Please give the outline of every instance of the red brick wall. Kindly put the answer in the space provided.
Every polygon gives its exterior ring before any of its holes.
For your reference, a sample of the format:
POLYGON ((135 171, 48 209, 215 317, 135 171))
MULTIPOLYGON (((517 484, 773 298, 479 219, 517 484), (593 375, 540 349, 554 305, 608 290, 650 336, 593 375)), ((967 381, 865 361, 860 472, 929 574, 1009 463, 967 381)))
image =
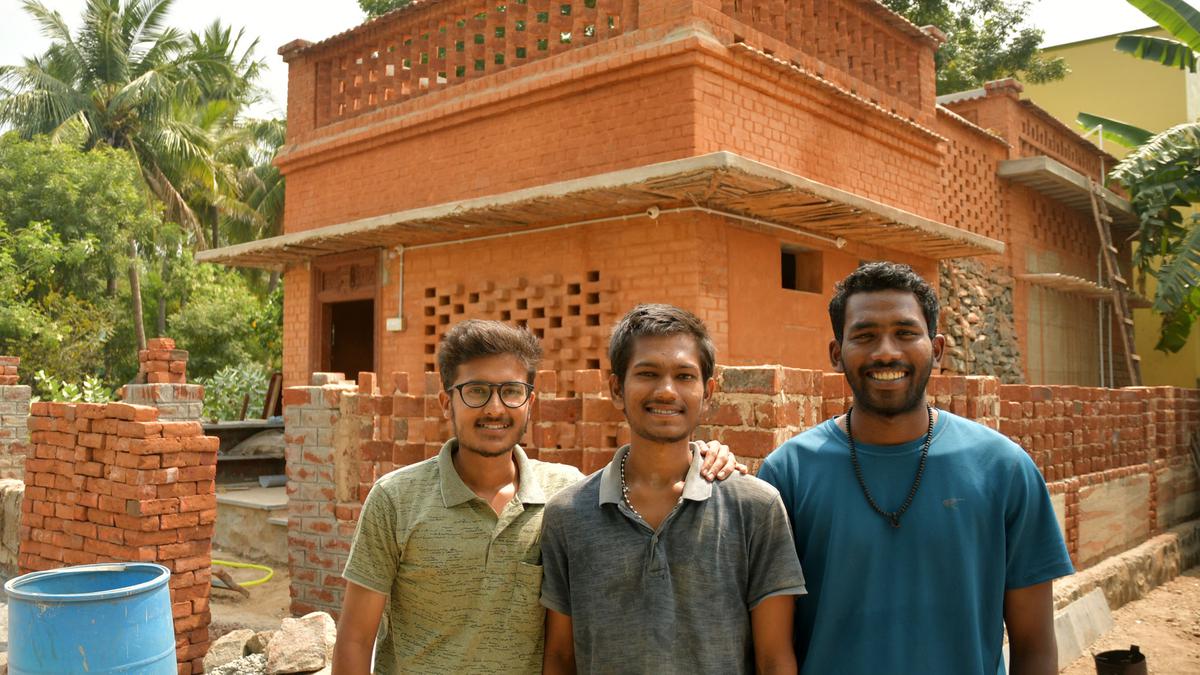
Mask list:
MULTIPOLYGON (((828 322, 826 309, 836 281, 855 269, 860 260, 891 259, 910 263, 927 278, 936 279, 936 263, 916 256, 895 256, 880 248, 852 243, 841 250, 808 238, 740 225, 719 216, 694 211, 587 225, 505 238, 404 251, 404 331, 383 332, 384 319, 399 314, 399 260, 389 256, 387 281, 379 288, 376 342, 380 360, 374 368, 381 372, 423 372, 433 369, 438 338, 451 326, 466 318, 496 319, 530 327, 546 346, 545 368, 560 371, 605 367, 608 330, 626 310, 641 302, 668 302, 692 311, 705 321, 719 350, 731 364, 780 363, 794 367, 821 368, 827 364, 828 322), (821 250, 821 292, 811 293, 782 289, 779 273, 781 245, 821 250)), ((286 275, 284 375, 288 387, 305 383, 308 373, 322 369, 311 354, 309 321, 312 273, 299 267, 286 275)), ((423 380, 415 380, 414 389, 423 391, 423 380)))
POLYGON ((19 565, 22 573, 78 564, 127 561, 156 562, 171 569, 170 588, 180 675, 202 672, 202 658, 208 647, 211 540, 216 514, 215 477, 217 438, 205 437, 198 422, 161 422, 156 408, 120 403, 99 404, 33 403, 30 420, 32 453, 26 462, 25 489, 20 530, 19 565))
MULTIPOLYGON (((1113 390, 1077 387, 1001 385, 992 377, 934 376, 927 391, 932 404, 999 430, 1024 447, 1048 480, 1074 560, 1084 567, 1111 553, 1141 543, 1147 536, 1200 514, 1200 486, 1187 467, 1187 435, 1200 428, 1200 391, 1165 387, 1113 390), (1121 522, 1117 536, 1109 535, 1105 516, 1086 510, 1101 489, 1122 490, 1129 480, 1150 487, 1131 508, 1135 522, 1121 522)), ((343 569, 361 504, 374 481, 393 469, 434 456, 451 433, 433 395, 413 395, 407 375, 395 374, 377 390, 373 373, 359 375, 363 390, 330 374, 315 374, 313 386, 288 388, 285 393, 289 487, 289 543, 294 613, 320 609, 335 612, 340 608, 343 569)), ((719 368, 718 391, 695 436, 727 443, 754 471, 769 452, 795 434, 845 410, 853 401, 842 374, 769 366, 719 368)), ((602 468, 629 437, 627 424, 608 399, 606 377, 599 369, 565 373, 539 372, 529 434, 521 442, 533 458, 572 464, 589 473, 602 468)), ((430 381, 426 390, 435 391, 438 383, 430 381)))

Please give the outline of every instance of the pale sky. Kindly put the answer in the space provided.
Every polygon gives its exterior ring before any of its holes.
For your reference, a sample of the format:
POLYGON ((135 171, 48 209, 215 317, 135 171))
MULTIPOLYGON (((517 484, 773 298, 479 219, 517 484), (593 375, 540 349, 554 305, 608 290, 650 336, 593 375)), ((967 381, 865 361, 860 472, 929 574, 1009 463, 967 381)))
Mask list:
MULTIPOLYGON (((296 38, 318 41, 361 23, 363 15, 355 0, 176 0, 172 9, 170 25, 189 30, 199 30, 216 18, 235 28, 245 27, 248 36, 260 38, 257 54, 266 58, 267 71, 262 83, 270 92, 273 100, 260 106, 253 112, 260 116, 282 115, 286 102, 287 67, 276 53, 278 47, 296 38)), ((1044 30, 1046 47, 1146 27, 1154 23, 1123 0, 1035 0, 1030 22, 1044 30)), ((39 28, 23 10, 21 0, 0 0, 0 64, 17 64, 23 57, 43 52, 49 43, 39 32, 39 28)), ((86 0, 42 0, 46 6, 61 13, 71 26, 75 26, 86 4, 86 0)))

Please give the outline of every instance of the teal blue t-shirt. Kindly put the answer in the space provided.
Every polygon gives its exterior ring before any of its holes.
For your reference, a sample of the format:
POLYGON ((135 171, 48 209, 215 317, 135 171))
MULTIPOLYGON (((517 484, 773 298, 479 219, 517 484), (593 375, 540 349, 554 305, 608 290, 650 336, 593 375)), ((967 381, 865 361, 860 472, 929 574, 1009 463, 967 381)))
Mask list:
MULTIPOLYGON (((789 440, 766 458, 758 476, 778 489, 791 520, 809 594, 798 599, 795 621, 795 648, 802 672, 810 675, 904 673, 960 675, 1001 673, 1004 591, 1039 584, 1074 572, 1042 476, 1025 451, 998 432, 940 410, 925 472, 912 504, 895 529, 869 506, 855 478, 845 433, 830 420, 789 440)), ((856 445, 866 484, 878 504, 889 512, 903 504, 918 466, 923 439, 897 446, 856 445)))

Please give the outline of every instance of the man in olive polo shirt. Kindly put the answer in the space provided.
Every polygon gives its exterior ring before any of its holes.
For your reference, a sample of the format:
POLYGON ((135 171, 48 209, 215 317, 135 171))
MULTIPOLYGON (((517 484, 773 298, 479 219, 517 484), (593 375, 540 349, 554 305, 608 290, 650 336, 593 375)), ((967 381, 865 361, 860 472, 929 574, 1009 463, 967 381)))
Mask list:
POLYGON ((620 449, 610 464, 581 483, 562 490, 546 505, 542 546, 545 571, 541 602, 548 608, 544 673, 796 673, 791 637, 794 596, 806 592, 783 502, 774 488, 751 476, 738 476, 714 485, 699 478, 700 460, 690 449, 689 440, 714 389, 715 350, 702 321, 682 309, 665 305, 639 305, 615 327, 610 344, 612 400, 629 421, 631 444, 620 449))
MULTIPOLYGON (((541 673, 544 615, 538 600, 542 571, 539 554, 542 508, 548 497, 583 477, 574 467, 529 459, 518 444, 528 424, 533 379, 542 351, 536 338, 528 332, 499 322, 470 320, 457 325, 444 336, 437 358, 444 388, 438 400, 455 433, 436 457, 395 471, 379 479, 366 499, 343 576, 347 581, 334 658, 334 673, 368 673, 373 644, 376 673, 541 673)), ((720 477, 734 467, 728 450, 713 454, 710 463, 720 462, 720 477)))

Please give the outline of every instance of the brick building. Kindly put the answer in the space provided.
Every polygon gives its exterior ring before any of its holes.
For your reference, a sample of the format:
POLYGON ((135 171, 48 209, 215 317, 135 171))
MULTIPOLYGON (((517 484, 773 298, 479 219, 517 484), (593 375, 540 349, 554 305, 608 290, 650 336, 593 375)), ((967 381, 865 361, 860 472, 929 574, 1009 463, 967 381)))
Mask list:
MULTIPOLYGON (((200 260, 283 270, 285 287, 284 379, 288 386, 306 384, 311 371, 429 373, 441 332, 463 317, 495 318, 527 325, 546 342, 549 370, 603 369, 607 327, 633 303, 651 301, 677 303, 701 316, 712 330, 722 362, 820 369, 828 362, 826 307, 833 283, 866 259, 907 261, 930 279, 940 278, 945 304, 942 327, 952 340, 945 366, 952 373, 998 375, 1003 381, 1107 386, 1123 384, 1122 357, 1096 280, 1099 245, 1087 185, 1111 159, 1020 96, 1020 86, 1008 80, 938 102, 933 63, 941 33, 916 27, 872 0, 425 0, 315 44, 297 40, 279 49, 289 66, 288 142, 277 160, 289 183, 283 235, 203 253, 200 260)), ((1118 229, 1134 224, 1126 202, 1107 192, 1118 229)))

